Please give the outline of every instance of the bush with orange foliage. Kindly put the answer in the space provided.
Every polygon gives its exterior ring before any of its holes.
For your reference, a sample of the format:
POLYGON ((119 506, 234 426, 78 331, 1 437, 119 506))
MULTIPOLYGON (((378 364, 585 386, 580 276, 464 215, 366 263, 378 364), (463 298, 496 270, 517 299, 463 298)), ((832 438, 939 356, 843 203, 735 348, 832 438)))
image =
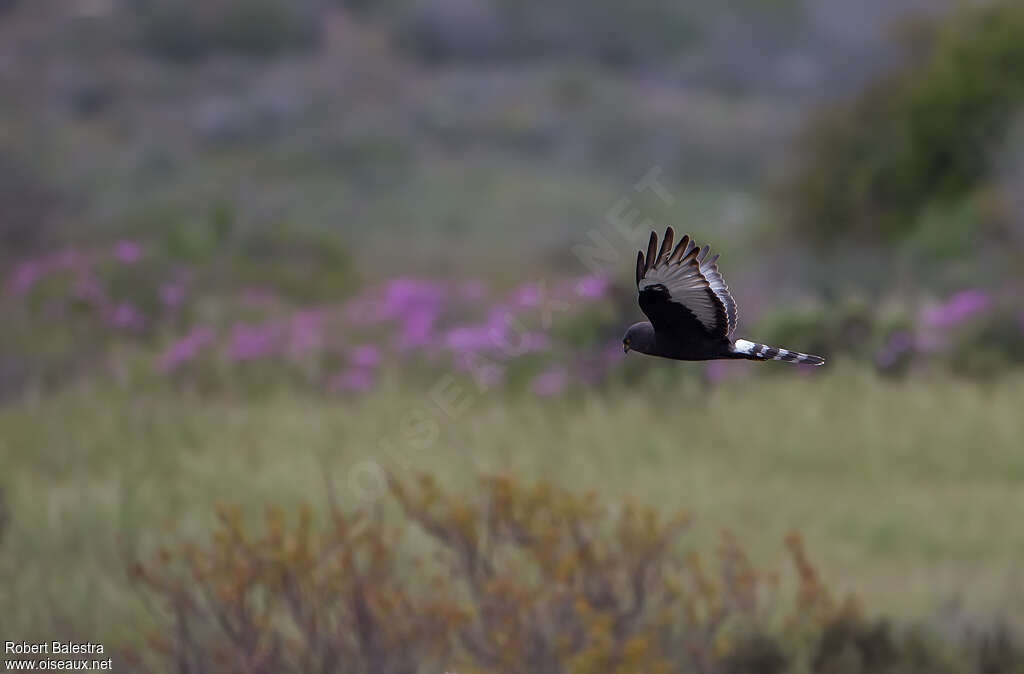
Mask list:
POLYGON ((683 514, 667 518, 652 508, 603 503, 594 492, 579 495, 543 484, 526 487, 507 477, 485 477, 474 498, 444 492, 426 475, 411 483, 391 480, 391 490, 412 530, 390 527, 377 513, 332 511, 321 523, 304 507, 291 527, 280 510, 270 509, 259 532, 244 525, 238 509, 221 508, 219 527, 209 543, 160 550, 152 561, 135 566, 135 573, 166 623, 147 649, 125 655, 137 668, 157 671, 267 674, 344 672, 382 674, 453 671, 509 673, 758 672, 806 671, 845 672, 961 671, 918 648, 905 648, 884 624, 868 624, 852 600, 838 602, 821 581, 796 533, 786 541, 796 572, 796 596, 782 592, 777 575, 756 572, 732 536, 725 534, 711 561, 679 547, 690 520, 683 514), (410 544, 409 538, 425 534, 430 544, 410 544))

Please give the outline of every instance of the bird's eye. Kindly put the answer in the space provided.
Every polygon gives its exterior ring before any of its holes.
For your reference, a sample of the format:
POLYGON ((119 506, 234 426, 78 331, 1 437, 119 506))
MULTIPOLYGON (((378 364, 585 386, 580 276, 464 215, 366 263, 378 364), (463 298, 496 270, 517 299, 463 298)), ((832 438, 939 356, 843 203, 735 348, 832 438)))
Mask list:
POLYGON ((631 341, 630 339, 625 339, 624 342, 625 345, 630 345, 631 341))

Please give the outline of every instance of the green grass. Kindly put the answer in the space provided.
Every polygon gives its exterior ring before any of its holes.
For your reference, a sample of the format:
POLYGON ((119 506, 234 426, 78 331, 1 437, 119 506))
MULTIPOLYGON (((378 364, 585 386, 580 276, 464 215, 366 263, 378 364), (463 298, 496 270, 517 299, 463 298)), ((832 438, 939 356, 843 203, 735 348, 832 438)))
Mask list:
POLYGON ((625 497, 670 509, 686 507, 697 517, 697 539, 709 545, 722 527, 734 531, 763 566, 781 566, 784 532, 799 528, 827 580, 861 595, 870 611, 908 617, 927 615, 941 602, 963 593, 972 607, 985 612, 1008 611, 1024 546, 1019 514, 1024 511, 1024 457, 1019 402, 1024 396, 1024 374, 985 384, 942 377, 890 382, 844 369, 841 364, 821 377, 803 377, 793 372, 726 385, 705 399, 692 387, 654 393, 639 388, 581 395, 554 402, 487 392, 474 396, 467 412, 453 421, 437 410, 423 387, 391 381, 380 393, 356 402, 286 394, 260 401, 205 400, 167 393, 139 395, 110 389, 81 389, 0 409, 0 475, 14 522, 0 546, 0 629, 19 638, 49 638, 56 630, 117 643, 134 637, 124 627, 144 614, 124 572, 128 558, 166 538, 171 525, 191 535, 208 529, 216 502, 237 502, 256 514, 268 503, 325 505, 328 475, 338 499, 348 507, 364 501, 352 468, 369 459, 395 470, 428 470, 449 486, 471 488, 478 472, 509 471, 527 480, 544 479, 575 489, 595 489, 612 504, 625 497), (401 420, 416 407, 436 417, 441 435, 427 448, 402 447, 401 420), (377 450, 381 439, 396 441, 390 457, 377 450))

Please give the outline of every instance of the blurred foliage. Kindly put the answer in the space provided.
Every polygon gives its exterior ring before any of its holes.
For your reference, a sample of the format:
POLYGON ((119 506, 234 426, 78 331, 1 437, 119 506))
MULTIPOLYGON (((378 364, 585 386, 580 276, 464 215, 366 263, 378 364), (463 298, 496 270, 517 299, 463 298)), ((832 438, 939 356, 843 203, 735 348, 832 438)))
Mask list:
POLYGON ((134 0, 133 6, 137 15, 142 45, 157 55, 173 61, 195 61, 216 52, 229 51, 257 57, 270 57, 285 51, 315 47, 319 39, 320 22, 319 15, 320 3, 316 0, 209 0, 198 6, 186 0, 134 0))
POLYGON ((163 244, 168 257, 183 262, 194 263, 209 262, 228 242, 233 230, 233 216, 229 207, 219 206, 214 208, 206 218, 198 219, 186 219, 166 227, 163 244))
POLYGON ((312 301, 337 298, 340 291, 351 287, 356 279, 355 271, 347 248, 341 238, 333 230, 303 227, 288 223, 277 223, 272 225, 254 228, 240 241, 237 252, 237 269, 234 279, 239 284, 267 284, 292 299, 312 301), (275 270, 271 275, 266 274, 268 269, 275 270))
POLYGON ((997 311, 974 323, 967 325, 956 333, 950 350, 947 355, 952 370, 963 375, 982 377, 994 377, 1006 372, 1008 367, 1024 365, 1024 317, 1019 312, 1016 316, 1012 311, 997 311))
MULTIPOLYGON (((335 231, 283 223, 240 226, 232 209, 220 203, 202 217, 168 218, 158 239, 126 239, 58 249, 16 260, 6 278, 0 304, 11 319, 0 335, 0 392, 7 397, 36 387, 54 389, 87 375, 113 376, 122 383, 145 387, 183 387, 211 394, 231 392, 256 396, 280 389, 364 393, 374 388, 379 360, 402 363, 402 380, 419 383, 455 368, 510 391, 557 395, 583 387, 642 386, 651 391, 670 391, 682 384, 700 386, 703 369, 672 370, 653 359, 632 359, 626 368, 618 342, 624 316, 635 310, 633 291, 596 276, 523 283, 499 289, 480 281, 396 276, 361 284, 349 251, 335 231), (344 369, 359 344, 375 345, 370 366, 344 369)), ((852 295, 828 304, 812 304, 767 311, 749 333, 765 343, 869 363, 889 374, 906 374, 919 367, 943 367, 968 376, 997 376, 1024 363, 1024 330, 1011 287, 1001 292, 969 288, 940 301, 886 294, 878 301, 852 295)), ((767 366, 744 372, 783 373, 785 368, 767 366)))
POLYGON ((613 66, 631 66, 671 57, 684 51, 696 37, 697 27, 690 7, 657 0, 643 0, 625 5, 607 0, 561 0, 543 5, 529 5, 511 0, 445 0, 438 2, 411 0, 399 7, 396 37, 399 46, 426 61, 465 61, 485 59, 535 59, 547 56, 577 56, 613 66))
MULTIPOLYGON (((225 326, 234 321, 303 320, 295 307, 346 294, 356 279, 346 251, 335 234, 321 229, 284 225, 237 228, 230 208, 217 205, 206 218, 183 220, 163 227, 165 236, 155 240, 123 240, 67 247, 13 260, 0 299, 0 306, 10 319, 0 334, 0 399, 32 387, 57 388, 84 375, 127 371, 115 361, 114 350, 125 343, 154 348, 170 334, 187 333, 195 324, 225 326), (258 292, 268 295, 264 306, 254 307, 244 296, 258 292)), ((304 382, 314 375, 308 372, 300 377, 304 382)), ((210 375, 220 371, 211 366, 210 375)))
POLYGON ((541 483, 529 487, 507 476, 484 478, 477 498, 444 491, 426 474, 409 484, 390 478, 391 492, 407 519, 430 544, 411 554, 410 537, 369 511, 344 512, 335 508, 320 522, 304 507, 293 525, 280 509, 269 508, 262 528, 249 525, 238 508, 222 507, 212 541, 162 547, 150 562, 134 564, 134 576, 162 619, 147 648, 123 656, 138 670, 200 672, 212 665, 220 672, 314 673, 339 671, 380 673, 433 671, 486 672, 718 672, 734 674, 804 671, 827 673, 1018 672, 1022 654, 1007 632, 976 635, 955 649, 922 632, 893 630, 888 624, 865 619, 856 600, 837 600, 809 560, 799 534, 789 534, 786 544, 795 574, 791 584, 782 583, 778 573, 756 571, 736 540, 726 533, 711 558, 678 546, 690 520, 684 513, 667 519, 654 509, 628 504, 609 506, 593 492, 579 495, 541 483))
POLYGON ((833 106, 818 116, 804 138, 803 161, 786 190, 795 225, 801 234, 820 242, 835 242, 850 238, 896 240, 908 236, 918 224, 918 216, 935 201, 944 209, 980 186, 991 171, 997 144, 1007 133, 1014 114, 1024 101, 1024 6, 1012 0, 965 5, 934 25, 916 24, 909 65, 874 82, 849 103, 833 106))
POLYGON ((850 298, 831 307, 800 307, 785 309, 770 313, 758 321, 752 331, 763 343, 787 345, 799 344, 801 350, 813 353, 827 354, 831 357, 845 355, 863 359, 869 358, 881 338, 881 333, 888 332, 890 320, 879 314, 876 307, 866 300, 850 298))
POLYGON ((751 332, 768 344, 799 344, 803 350, 833 357, 851 357, 863 362, 872 362, 879 371, 892 375, 908 374, 914 366, 940 365, 960 374, 970 376, 998 376, 1024 364, 1024 326, 1021 322, 1019 304, 1012 295, 998 296, 982 291, 963 291, 940 303, 925 304, 915 312, 902 303, 891 304, 880 308, 877 303, 850 298, 830 307, 822 306, 785 309, 765 315, 751 332), (965 312, 957 306, 964 299, 973 300, 976 306, 965 312))
POLYGON ((55 244, 60 233, 59 219, 63 198, 57 189, 49 184, 18 157, 0 149, 0 261, 33 252, 55 244))

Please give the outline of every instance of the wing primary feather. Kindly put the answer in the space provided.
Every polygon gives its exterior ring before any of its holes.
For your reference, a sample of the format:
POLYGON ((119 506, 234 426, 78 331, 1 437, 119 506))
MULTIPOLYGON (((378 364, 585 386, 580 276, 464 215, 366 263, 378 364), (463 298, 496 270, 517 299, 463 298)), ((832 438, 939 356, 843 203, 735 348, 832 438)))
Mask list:
POLYGON ((683 256, 690 239, 688 235, 684 235, 683 237, 676 246, 672 254, 669 259, 669 264, 676 264, 683 256))
POLYGON ((688 235, 682 235, 677 244, 673 227, 667 226, 659 249, 657 232, 652 230, 646 252, 639 251, 637 259, 637 285, 641 288, 640 299, 641 307, 655 325, 671 331, 699 330, 713 337, 727 337, 735 329, 737 312, 736 306, 717 267, 718 254, 711 254, 709 246, 700 246, 688 235), (643 292, 648 288, 661 291, 649 293, 643 292))
POLYGON ((656 257, 658 238, 656 232, 652 231, 649 241, 645 266, 645 274, 658 262, 656 257))
POLYGON ((674 229, 669 225, 666 229, 658 254, 657 263, 661 263, 665 258, 667 253, 671 251, 674 239, 674 229))

